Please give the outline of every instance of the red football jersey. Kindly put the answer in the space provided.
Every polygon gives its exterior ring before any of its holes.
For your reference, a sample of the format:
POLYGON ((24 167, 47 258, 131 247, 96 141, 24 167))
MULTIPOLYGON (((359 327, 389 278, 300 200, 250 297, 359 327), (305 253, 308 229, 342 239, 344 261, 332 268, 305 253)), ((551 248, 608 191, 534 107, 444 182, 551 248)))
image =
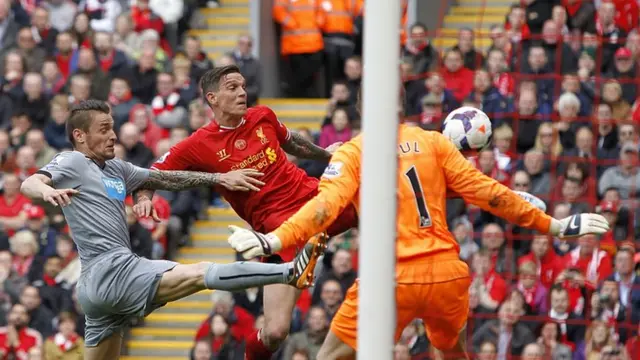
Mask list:
MULTIPOLYGON (((17 216, 24 211, 26 211, 31 204, 31 200, 21 194, 18 194, 15 200, 10 204, 8 204, 4 196, 0 196, 0 217, 5 217, 12 218, 17 216)), ((15 233, 15 229, 7 229, 7 233, 10 237, 15 233)))
MULTIPOLYGON (((154 195, 152 202, 157 214, 161 221, 160 224, 168 224, 169 219, 171 215, 171 207, 167 200, 162 197, 158 195, 154 195)), ((153 233, 157 228, 159 224, 154 221, 151 217, 147 217, 138 219, 139 224, 150 232, 153 233)), ((159 239, 159 241, 166 250, 167 241, 166 235, 159 239)))
POLYGON ((253 168, 265 174, 259 179, 266 184, 257 192, 229 191, 219 185, 216 189, 231 205, 238 215, 246 221, 256 230, 262 232, 269 232, 281 225, 283 213, 292 215, 317 192, 318 180, 307 176, 305 172, 289 161, 280 146, 291 138, 290 132, 277 118, 276 114, 266 106, 257 106, 249 109, 240 124, 234 128, 223 127, 214 121, 198 130, 188 138, 175 145, 154 164, 152 168, 160 170, 181 170, 200 171, 212 173, 225 173, 235 170, 253 168))
POLYGON ((8 334, 7 327, 0 327, 0 360, 10 359, 25 360, 30 359, 28 354, 31 348, 36 347, 41 347, 43 343, 41 335, 38 331, 30 328, 23 328, 18 330, 19 346, 13 349, 13 355, 9 354, 11 353, 10 349, 7 345, 7 338, 8 334))

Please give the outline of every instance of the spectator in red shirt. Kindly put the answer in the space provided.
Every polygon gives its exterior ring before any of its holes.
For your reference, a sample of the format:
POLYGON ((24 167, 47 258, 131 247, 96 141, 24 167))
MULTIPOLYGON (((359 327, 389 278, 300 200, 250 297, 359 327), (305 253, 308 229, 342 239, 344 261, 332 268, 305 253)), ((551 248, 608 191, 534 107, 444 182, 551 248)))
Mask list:
POLYGON ((42 276, 42 265, 41 260, 36 256, 39 250, 39 247, 35 236, 31 230, 22 230, 15 233, 9 240, 11 253, 13 254, 13 262, 12 266, 17 275, 23 277, 27 277, 31 283, 42 276))
POLYGON ((564 258, 565 269, 578 269, 586 279, 587 284, 594 288, 602 281, 612 274, 612 263, 610 255, 604 250, 600 249, 600 244, 596 236, 590 235, 582 236, 578 241, 578 246, 567 254, 564 258))
POLYGON ((2 195, 0 195, 0 231, 6 232, 8 236, 12 236, 16 230, 25 226, 27 218, 25 211, 31 203, 29 199, 23 196, 20 192, 20 179, 14 174, 8 173, 3 176, 4 183, 3 187, 4 191, 2 195))
POLYGON ((505 244, 505 238, 504 229, 496 223, 486 223, 482 229, 481 240, 481 248, 489 252, 491 263, 491 269, 501 274, 510 273, 514 273, 516 269, 515 266, 515 260, 509 256, 506 255, 507 250, 505 244))
POLYGON ((34 151, 31 147, 27 146, 22 146, 18 151, 16 157, 16 167, 15 173, 21 181, 34 174, 38 169, 36 166, 36 155, 34 151))
POLYGON ((75 17, 73 21, 73 26, 71 30, 74 39, 78 47, 87 48, 91 48, 92 35, 92 31, 90 27, 90 21, 89 17, 86 13, 82 12, 78 12, 75 17))
POLYGON ((478 156, 473 158, 476 168, 481 171, 486 175, 498 181, 504 185, 508 187, 510 181, 510 177, 508 173, 500 168, 498 165, 493 148, 488 147, 479 152, 478 156))
POLYGON ((142 142, 146 147, 152 150, 156 148, 159 140, 167 138, 168 132, 155 123, 153 114, 151 113, 150 108, 142 104, 136 104, 131 109, 129 113, 128 120, 139 128, 142 142))
POLYGON ((473 255, 472 266, 472 283, 470 289, 470 308, 475 313, 486 313, 493 312, 497 309, 499 304, 506 298, 507 292, 507 286, 505 281, 501 276, 491 269, 490 254, 485 250, 481 250, 473 255))
POLYGON ((569 310, 569 295, 566 289, 561 286, 555 285, 551 290, 550 302, 551 308, 548 315, 555 322, 560 324, 561 334, 561 342, 575 349, 576 344, 582 340, 584 336, 584 325, 574 323, 582 318, 569 310))
POLYGON ((152 199, 152 203, 160 222, 156 222, 153 218, 149 217, 138 219, 138 222, 146 229, 150 232, 154 243, 154 258, 161 258, 166 254, 167 246, 167 231, 168 223, 171 213, 171 208, 169 203, 162 197, 158 195, 154 195, 152 199))
POLYGON ((528 254, 523 256, 518 259, 518 265, 525 263, 530 261, 537 265, 537 270, 540 281, 545 287, 549 288, 553 285, 555 278, 563 271, 563 265, 561 257, 558 256, 550 245, 550 238, 546 235, 535 235, 531 244, 531 252, 528 254))
POLYGON ((55 41, 58 31, 51 27, 49 11, 43 7, 37 7, 35 10, 31 19, 32 29, 32 33, 37 44, 42 47, 47 51, 47 54, 52 54, 55 47, 55 41))
POLYGON ((134 28, 134 32, 140 33, 150 29, 156 31, 161 38, 160 41, 160 46, 170 57, 172 53, 171 48, 167 40, 163 37, 165 25, 162 19, 149 8, 149 0, 138 0, 136 4, 131 7, 131 16, 133 20, 134 28))
POLYGON ((456 100, 461 103, 471 92, 473 88, 473 71, 470 70, 464 67, 462 53, 456 49, 450 49, 445 54, 443 60, 444 66, 441 72, 446 88, 452 91, 456 100))
POLYGON ((512 96, 514 94, 515 82, 514 78, 508 71, 508 63, 506 59, 506 54, 501 49, 493 48, 488 52, 487 59, 487 70, 493 80, 493 85, 503 96, 508 97, 512 96))
POLYGON ((61 312, 58 317, 58 332, 54 335, 49 337, 46 341, 44 346, 46 359, 67 359, 71 358, 76 359, 83 358, 84 354, 84 342, 81 336, 78 335, 76 331, 76 326, 77 318, 73 313, 67 312, 61 312))
POLYGON ((505 29, 507 33, 507 35, 511 42, 515 43, 519 43, 524 40, 528 40, 531 36, 531 32, 528 25, 526 24, 525 13, 525 8, 520 5, 522 4, 519 3, 512 5, 512 6, 508 15, 507 22, 505 25, 505 29))
POLYGON ((618 27, 626 32, 638 27, 639 19, 639 15, 640 9, 638 5, 637 0, 606 0, 602 3, 609 2, 614 3, 616 10, 615 18, 615 22, 618 27))
MULTIPOLYGON (((57 62, 56 58, 47 58, 43 64, 42 72, 43 80, 43 93, 47 99, 51 99, 55 96, 62 92, 63 87, 65 86, 66 80, 62 73, 60 71, 57 62)), ((46 123, 45 126, 49 124, 49 122, 46 123)), ((49 105, 49 109, 51 108, 49 105)))
POLYGON ((59 69, 64 78, 68 78, 71 72, 70 69, 70 63, 74 52, 73 43, 73 35, 69 32, 62 32, 57 35, 56 40, 56 48, 57 52, 55 56, 56 61, 59 69))
POLYGON ((230 326, 226 319, 220 314, 214 314, 210 320, 210 332, 207 337, 213 354, 217 358, 223 358, 231 360, 243 359, 244 349, 243 342, 234 338, 230 329, 230 326))
MULTIPOLYGON (((636 335, 628 340, 626 344, 626 349, 631 359, 640 359, 640 335, 636 335)), ((636 333, 640 334, 640 323, 638 326, 638 332, 636 333)))
POLYGON ((15 155, 12 150, 10 137, 8 132, 4 130, 0 130, 0 170, 4 172, 12 172, 15 167, 15 155))
POLYGON ((207 337, 211 332, 211 319, 216 315, 222 315, 231 327, 231 333, 235 340, 241 341, 245 339, 254 332, 254 317, 247 311, 239 306, 235 305, 232 294, 229 292, 217 290, 212 294, 212 300, 214 304, 212 313, 204 320, 197 331, 195 340, 198 341, 207 337))
POLYGON ((131 16, 133 20, 134 24, 134 30, 137 32, 141 32, 147 29, 152 29, 161 34, 164 29, 164 24, 161 18, 150 9, 148 0, 138 0, 135 5, 131 6, 131 16))
POLYGON ((0 328, 0 359, 5 360, 14 359, 27 360, 30 349, 42 346, 42 336, 35 330, 27 327, 29 320, 29 316, 25 307, 19 303, 12 306, 7 318, 8 326, 0 328))
POLYGON ((98 64, 103 73, 107 74, 109 78, 129 76, 129 61, 126 55, 121 51, 114 48, 113 39, 113 34, 106 32, 96 32, 94 35, 94 50, 98 64))

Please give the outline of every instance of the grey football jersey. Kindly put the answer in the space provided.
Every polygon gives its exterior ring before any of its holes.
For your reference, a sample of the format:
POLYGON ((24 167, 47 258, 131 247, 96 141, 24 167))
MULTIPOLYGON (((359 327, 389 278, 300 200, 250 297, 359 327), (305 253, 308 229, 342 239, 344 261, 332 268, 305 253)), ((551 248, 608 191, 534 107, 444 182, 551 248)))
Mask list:
POLYGON ((100 167, 97 163, 77 151, 67 151, 59 154, 38 172, 49 176, 52 180, 55 189, 76 189, 80 193, 71 197, 71 204, 62 208, 66 220, 71 229, 72 237, 78 248, 83 270, 93 259, 99 255, 119 249, 130 251, 131 248, 124 201, 127 195, 139 187, 149 177, 149 170, 135 166, 130 163, 116 159, 106 161, 104 167, 100 167))

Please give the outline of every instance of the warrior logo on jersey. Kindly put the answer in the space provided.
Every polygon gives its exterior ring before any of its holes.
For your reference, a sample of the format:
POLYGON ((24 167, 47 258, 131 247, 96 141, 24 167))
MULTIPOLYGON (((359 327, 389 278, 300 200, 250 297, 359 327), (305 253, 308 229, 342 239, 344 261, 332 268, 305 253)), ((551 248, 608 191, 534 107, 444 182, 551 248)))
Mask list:
POLYGON ((322 176, 329 179, 337 177, 341 175, 342 173, 343 162, 331 162, 326 168, 322 176))
POLYGON ((230 157, 231 156, 227 154, 226 149, 222 149, 217 152, 217 156, 219 157, 219 161, 222 161, 230 157))
POLYGON ((263 145, 268 143, 269 141, 263 131, 263 129, 264 128, 260 127, 256 130, 256 134, 260 140, 263 145))
POLYGON ((242 139, 237 139, 234 144, 235 148, 239 150, 243 150, 245 149, 247 144, 246 141, 242 139))

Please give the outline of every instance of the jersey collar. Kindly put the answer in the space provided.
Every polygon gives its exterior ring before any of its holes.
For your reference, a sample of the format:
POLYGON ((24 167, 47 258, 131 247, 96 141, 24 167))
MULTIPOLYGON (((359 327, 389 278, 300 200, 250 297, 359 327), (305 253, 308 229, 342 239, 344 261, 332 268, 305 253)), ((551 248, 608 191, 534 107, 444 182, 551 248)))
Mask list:
POLYGON ((244 117, 243 117, 237 126, 233 127, 223 126, 216 122, 215 122, 220 130, 221 131, 230 130, 234 130, 240 127, 246 123, 246 121, 244 117))

